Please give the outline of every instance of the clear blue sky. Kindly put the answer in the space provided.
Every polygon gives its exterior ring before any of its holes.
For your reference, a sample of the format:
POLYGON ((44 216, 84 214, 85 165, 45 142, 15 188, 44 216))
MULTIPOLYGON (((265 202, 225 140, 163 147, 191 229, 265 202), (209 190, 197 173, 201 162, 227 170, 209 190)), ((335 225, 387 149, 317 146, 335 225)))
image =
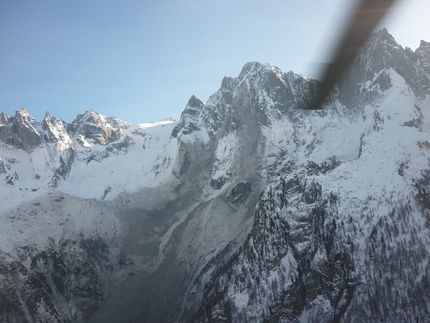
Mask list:
MULTIPOLYGON (((40 122, 47 110, 53 116, 71 122, 77 114, 93 109, 108 116, 115 116, 132 123, 156 121, 169 116, 177 119, 193 93, 205 102, 209 96, 218 90, 224 76, 237 76, 245 62, 254 61, 275 65, 285 71, 291 70, 309 77, 317 76, 314 63, 325 62, 355 0, 143 0, 139 1, 85 0, 68 1, 50 0, 0 0, 0 110, 12 116, 17 108, 24 107, 40 122)), ((396 7, 382 24, 402 46, 417 48, 421 39, 430 41, 430 7, 427 0, 399 0, 396 7)))

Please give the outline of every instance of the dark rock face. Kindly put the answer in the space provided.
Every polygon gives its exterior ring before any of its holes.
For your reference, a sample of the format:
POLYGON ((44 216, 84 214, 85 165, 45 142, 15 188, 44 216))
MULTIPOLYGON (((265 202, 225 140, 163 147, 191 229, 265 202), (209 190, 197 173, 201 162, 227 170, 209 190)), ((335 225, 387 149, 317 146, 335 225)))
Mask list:
POLYGON ((177 137, 179 132, 187 134, 200 130, 203 126, 210 138, 219 137, 254 123, 257 128, 266 125, 272 117, 279 118, 283 115, 293 113, 294 109, 304 107, 315 95, 318 85, 316 81, 305 78, 292 72, 284 73, 280 70, 267 64, 252 62, 245 65, 237 78, 224 77, 220 88, 204 105, 200 100, 193 96, 189 102, 172 134, 173 137, 177 137))
POLYGON ((41 141, 37 131, 33 125, 35 122, 34 118, 31 117, 25 109, 17 110, 14 121, 12 127, 15 133, 17 134, 23 149, 29 151, 31 150, 41 143, 41 141))
POLYGON ((23 108, 18 110, 13 118, 8 118, 6 114, 2 113, 0 120, 0 140, 8 144, 27 151, 30 152, 36 147, 41 144, 41 140, 37 130, 35 129, 36 121, 28 113, 26 109, 23 108))
POLYGON ((54 245, 52 249, 45 250, 37 253, 31 256, 31 264, 30 269, 41 277, 45 277, 55 291, 70 303, 68 313, 73 321, 86 321, 97 308, 103 300, 103 296, 108 273, 113 269, 113 265, 108 258, 109 250, 105 242, 100 238, 91 238, 78 241, 61 241, 59 246, 54 245), (72 254, 68 249, 75 249, 72 254))
POLYGON ((50 183, 52 187, 56 187, 57 186, 60 179, 65 180, 69 174, 71 170, 72 165, 75 159, 75 151, 71 148, 64 150, 60 156, 59 157, 59 167, 55 169, 55 170, 51 179, 50 183))
POLYGON ((183 112, 182 112, 180 121, 175 127, 172 132, 172 137, 176 138, 178 135, 178 131, 184 134, 188 134, 194 131, 199 131, 200 129, 198 123, 198 118, 200 111, 204 105, 203 102, 193 95, 190 99, 183 112))
POLYGON ((415 64, 419 65, 422 70, 429 76, 430 74, 430 43, 422 40, 419 47, 417 48, 415 52, 410 49, 411 48, 406 48, 406 53, 411 60, 414 61, 415 64))
POLYGON ((339 233, 335 219, 339 217, 336 194, 323 192, 320 184, 316 181, 309 181, 301 174, 296 173, 282 178, 267 189, 262 196, 257 207, 252 232, 244 245, 234 257, 216 272, 214 280, 206 285, 204 301, 194 321, 202 322, 295 322, 304 311, 316 312, 308 318, 308 322, 339 322, 353 297, 355 288, 358 282, 354 269, 353 254, 353 246, 339 233), (294 212, 297 201, 301 201, 301 212, 294 212), (317 310, 326 300, 328 307, 322 312, 317 310))
POLYGON ((356 221, 340 212, 341 201, 337 193, 327 190, 318 180, 318 174, 304 168, 280 179, 266 189, 257 207, 252 231, 246 242, 236 254, 215 272, 210 282, 206 284, 202 305, 195 317, 194 322, 334 322, 391 322, 401 320, 427 321, 430 317, 428 292, 430 267, 420 268, 420 264, 426 263, 429 258, 425 243, 416 232, 417 227, 407 223, 408 219, 417 219, 417 214, 429 214, 428 198, 423 192, 427 191, 429 182, 427 173, 416 182, 417 192, 415 198, 421 207, 417 210, 417 204, 409 198, 403 201, 391 201, 392 209, 385 213, 366 205, 384 205, 384 198, 374 201, 369 197, 368 203, 362 206, 361 215, 363 219, 378 218, 372 226, 360 226, 356 221), (401 235, 410 237, 408 243, 402 239, 401 235))
POLYGON ((48 250, 37 251, 27 247, 22 248, 19 261, 0 251, 0 317, 7 318, 6 322, 82 322, 86 321, 102 301, 106 282, 106 278, 109 272, 113 267, 107 257, 109 253, 107 245, 99 238, 90 238, 77 241, 62 241, 57 246, 52 240, 52 245, 48 250), (29 269, 20 263, 28 259, 31 264, 29 269))
POLYGON ((29 322, 32 317, 36 317, 38 322, 44 321, 57 322, 73 322, 56 307, 56 301, 51 288, 47 282, 45 277, 32 273, 18 261, 14 259, 9 255, 0 251, 0 287, 0 314, 2 318, 7 320, 4 322, 29 322))
POLYGON ((9 118, 3 111, 0 115, 0 140, 6 143, 7 144, 11 144, 13 143, 13 139, 11 136, 9 128, 10 127, 9 122, 9 118))
POLYGON ((226 200, 232 204, 236 206, 242 205, 247 199, 252 191, 252 189, 250 183, 248 183, 240 182, 230 190, 229 191, 226 196, 226 200))
POLYGON ((392 86, 389 71, 391 69, 400 75, 411 88, 417 97, 422 98, 430 91, 430 82, 428 77, 422 68, 417 68, 417 62, 421 60, 424 62, 428 60, 426 54, 425 46, 421 47, 414 53, 409 49, 404 50, 385 29, 373 34, 363 48, 354 62, 352 67, 338 84, 341 95, 341 99, 352 111, 358 106, 370 103, 379 97, 379 93, 386 91, 392 86), (415 62, 411 57, 415 57, 415 62))

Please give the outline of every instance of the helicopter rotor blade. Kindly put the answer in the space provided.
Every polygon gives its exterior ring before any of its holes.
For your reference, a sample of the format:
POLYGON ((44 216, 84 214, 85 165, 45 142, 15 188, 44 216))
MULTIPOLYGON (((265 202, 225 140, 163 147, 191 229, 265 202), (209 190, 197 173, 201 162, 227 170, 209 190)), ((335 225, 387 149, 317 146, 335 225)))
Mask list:
POLYGON ((361 0, 359 4, 353 13, 352 18, 342 38, 337 51, 331 63, 323 73, 322 83, 315 99, 308 108, 312 110, 321 109, 321 105, 323 101, 331 91, 334 85, 340 78, 345 71, 352 62, 358 53, 360 49, 376 26, 395 1, 396 0, 361 0))

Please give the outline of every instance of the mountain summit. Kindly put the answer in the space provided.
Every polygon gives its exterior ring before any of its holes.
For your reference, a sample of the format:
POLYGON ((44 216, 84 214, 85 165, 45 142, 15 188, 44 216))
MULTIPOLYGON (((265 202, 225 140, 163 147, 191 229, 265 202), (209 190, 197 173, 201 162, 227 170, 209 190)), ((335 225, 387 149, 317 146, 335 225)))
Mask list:
POLYGON ((353 64, 318 111, 303 110, 318 92, 319 82, 289 71, 285 73, 271 64, 246 63, 238 77, 224 77, 219 89, 204 103, 195 96, 191 97, 178 121, 167 119, 156 123, 132 124, 91 111, 78 115, 73 122, 67 123, 47 113, 40 123, 22 108, 13 116, 0 113, 0 184, 2 195, 0 211, 0 316, 8 322, 364 322, 430 321, 430 286, 430 205, 428 193, 430 189, 430 95, 429 43, 422 41, 417 50, 403 49, 385 29, 372 35, 353 64))

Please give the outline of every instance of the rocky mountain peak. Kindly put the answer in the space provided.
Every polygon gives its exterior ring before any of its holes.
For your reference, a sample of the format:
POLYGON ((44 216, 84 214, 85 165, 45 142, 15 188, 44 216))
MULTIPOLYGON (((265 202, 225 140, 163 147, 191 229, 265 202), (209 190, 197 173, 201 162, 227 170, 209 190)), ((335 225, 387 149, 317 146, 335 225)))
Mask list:
POLYGON ((51 118, 49 111, 46 111, 45 114, 44 120, 48 119, 52 119, 51 118))
POLYGON ((186 135, 195 131, 200 131, 199 121, 199 117, 204 104, 201 100, 194 95, 192 95, 187 104, 184 110, 181 114, 180 120, 173 130, 171 136, 174 138, 178 137, 178 134, 186 135))
POLYGON ((2 112, 0 114, 0 126, 4 125, 8 125, 9 121, 9 118, 6 113, 2 112))
POLYGON ((338 87, 342 95, 341 101, 346 105, 352 113, 358 107, 362 107, 379 97, 386 91, 392 87, 392 79, 391 72, 394 72, 401 76, 414 92, 416 96, 422 98, 430 89, 430 82, 423 69, 417 66, 411 56, 416 55, 409 49, 403 49, 388 32, 385 28, 371 35, 371 36, 365 44, 349 70, 338 83, 338 87))
POLYGON ((221 83, 220 91, 233 91, 236 86, 238 85, 238 80, 235 78, 229 77, 225 76, 227 77, 224 77, 221 83))
POLYGON ((241 73, 239 74, 238 79, 241 81, 246 78, 259 77, 261 77, 262 74, 273 71, 272 66, 269 64, 265 64, 257 62, 247 62, 242 69, 241 73))
POLYGON ((34 122, 36 121, 28 112, 26 108, 21 108, 17 110, 16 109, 15 118, 23 120, 23 122, 34 122))
POLYGON ((366 68, 368 69, 365 77, 371 78, 376 74, 388 68, 397 68, 398 66, 403 64, 406 59, 403 49, 388 32, 385 28, 371 35, 371 36, 362 49, 356 62, 366 68))
POLYGON ((386 28, 385 28, 373 33, 370 38, 368 42, 371 43, 376 43, 385 44, 389 46, 399 47, 400 46, 401 47, 396 41, 392 35, 390 34, 386 28))
POLYGON ((14 117, 10 118, 3 112, 0 116, 1 127, 0 132, 0 140, 8 144, 15 146, 16 148, 23 149, 29 152, 31 151, 41 143, 40 137, 37 129, 38 125, 36 121, 28 112, 25 108, 22 108, 17 110, 14 117))
POLYGON ((245 64, 237 78, 224 77, 219 90, 209 98, 205 105, 193 95, 188 103, 179 122, 172 132, 172 137, 178 137, 179 132, 185 135, 202 131, 212 138, 217 138, 241 128, 256 129, 288 114, 296 114, 298 108, 306 106, 316 92, 317 82, 292 72, 284 73, 278 68, 269 64, 263 64, 255 62, 250 62, 245 64))
POLYGON ((256 95, 258 99, 257 105, 264 108, 264 112, 277 116, 274 118, 279 118, 281 114, 289 113, 293 110, 307 106, 310 99, 316 94, 317 82, 290 71, 286 73, 276 67, 269 64, 251 63, 247 63, 244 67, 238 78, 241 82, 247 86, 247 90, 250 95, 256 95))
POLYGON ((419 49, 429 49, 430 51, 430 42, 427 42, 423 40, 421 40, 420 43, 419 49))
POLYGON ((415 51, 415 55, 417 56, 417 60, 418 64, 424 71, 427 75, 428 76, 430 76, 430 42, 428 42, 421 40, 419 48, 415 51))
POLYGON ((67 131, 77 138, 77 141, 84 146, 90 146, 94 144, 100 144, 105 145, 109 143, 120 139, 124 139, 126 136, 122 129, 122 127, 126 124, 119 122, 119 119, 113 118, 107 118, 94 110, 89 110, 83 114, 79 114, 75 120, 70 124, 67 125, 67 131))
POLYGON ((57 149, 62 150, 72 148, 73 144, 71 139, 66 130, 66 126, 64 122, 60 119, 55 118, 50 116, 49 112, 46 112, 44 120, 42 122, 42 129, 46 131, 48 140, 51 142, 57 143, 57 149))
POLYGON ((37 121, 28 113, 27 109, 23 108, 19 108, 21 109, 16 110, 14 121, 15 122, 20 124, 28 128, 32 128, 36 133, 38 132, 34 129, 37 125, 37 121))
POLYGON ((318 82, 290 71, 285 73, 270 64, 246 63, 238 77, 224 77, 219 90, 204 103, 195 96, 190 98, 178 123, 168 122, 130 125, 92 110, 85 112, 69 124, 46 113, 44 120, 39 124, 23 109, 12 117, 0 113, 0 140, 21 148, 30 147, 31 133, 37 133, 42 143, 29 153, 0 144, 0 183, 2 189, 0 268, 0 316, 9 322, 194 322, 231 322, 430 322, 430 285, 429 226, 430 156, 429 94, 425 89, 428 43, 424 43, 415 51, 400 47, 385 29, 372 36, 350 72, 326 101, 323 111, 303 111, 300 107, 310 101, 318 87, 318 82))
POLYGON ((51 125, 53 120, 48 111, 46 111, 45 116, 42 122, 42 127, 45 131, 46 130, 50 127, 48 126, 51 125))
POLYGON ((194 95, 193 94, 188 103, 186 108, 199 108, 203 107, 204 103, 198 98, 194 95))
POLYGON ((85 123, 85 122, 97 125, 100 125, 105 122, 105 120, 104 116, 100 115, 97 111, 93 110, 88 110, 83 114, 79 114, 73 122, 74 123, 85 123))

